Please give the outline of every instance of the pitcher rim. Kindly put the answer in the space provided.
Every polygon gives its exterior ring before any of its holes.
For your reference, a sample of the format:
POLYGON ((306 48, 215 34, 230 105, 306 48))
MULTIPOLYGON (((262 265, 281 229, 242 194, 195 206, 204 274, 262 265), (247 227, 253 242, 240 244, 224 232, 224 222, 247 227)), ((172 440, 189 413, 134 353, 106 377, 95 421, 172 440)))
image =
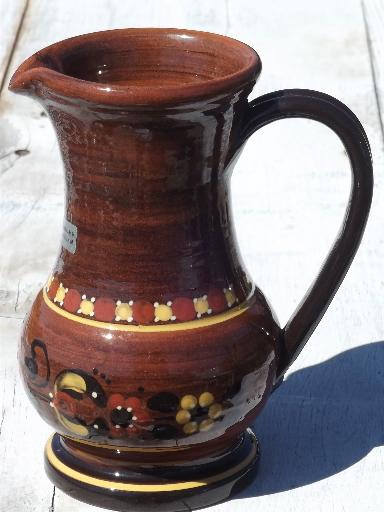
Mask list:
POLYGON ((225 95, 240 89, 250 82, 255 82, 261 71, 261 60, 256 51, 247 44, 228 36, 215 33, 197 30, 172 28, 124 28, 89 33, 68 38, 54 43, 37 52, 23 62, 13 74, 9 86, 10 91, 28 94, 35 90, 39 96, 45 96, 45 90, 60 97, 85 101, 102 105, 121 106, 159 106, 185 104, 225 95), (182 46, 184 40, 188 38, 207 42, 217 48, 214 58, 224 58, 224 52, 230 48, 238 52, 239 57, 239 68, 233 72, 197 82, 187 82, 175 85, 118 85, 112 82, 99 82, 76 77, 51 67, 60 64, 60 60, 78 47, 101 43, 118 43, 119 37, 144 37, 148 35, 176 39, 175 47, 182 46))

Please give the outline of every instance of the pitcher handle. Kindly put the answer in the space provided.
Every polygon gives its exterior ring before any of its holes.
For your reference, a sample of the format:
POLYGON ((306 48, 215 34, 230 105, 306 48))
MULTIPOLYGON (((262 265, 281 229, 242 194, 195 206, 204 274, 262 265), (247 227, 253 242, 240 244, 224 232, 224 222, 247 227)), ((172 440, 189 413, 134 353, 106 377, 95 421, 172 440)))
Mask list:
POLYGON ((309 118, 323 123, 333 130, 340 138, 350 159, 352 174, 352 181, 350 197, 341 229, 318 275, 283 330, 283 343, 280 367, 276 378, 281 377, 296 358, 320 321, 339 287, 355 255, 363 234, 370 208, 373 190, 373 175, 371 153, 368 139, 360 122, 353 112, 341 102, 330 96, 316 91, 301 89, 293 89, 273 92, 260 97, 249 103, 242 127, 239 140, 240 146, 257 130, 273 121, 288 118, 309 118))

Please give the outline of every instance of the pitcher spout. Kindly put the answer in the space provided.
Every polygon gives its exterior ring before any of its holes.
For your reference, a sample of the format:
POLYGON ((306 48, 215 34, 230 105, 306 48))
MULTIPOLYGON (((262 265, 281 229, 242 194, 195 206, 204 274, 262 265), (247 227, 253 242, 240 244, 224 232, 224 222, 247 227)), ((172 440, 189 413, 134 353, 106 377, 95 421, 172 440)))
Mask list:
POLYGON ((39 96, 39 88, 54 78, 60 75, 57 64, 50 59, 40 57, 38 53, 37 53, 22 63, 14 73, 9 84, 8 89, 13 92, 29 96, 39 96))

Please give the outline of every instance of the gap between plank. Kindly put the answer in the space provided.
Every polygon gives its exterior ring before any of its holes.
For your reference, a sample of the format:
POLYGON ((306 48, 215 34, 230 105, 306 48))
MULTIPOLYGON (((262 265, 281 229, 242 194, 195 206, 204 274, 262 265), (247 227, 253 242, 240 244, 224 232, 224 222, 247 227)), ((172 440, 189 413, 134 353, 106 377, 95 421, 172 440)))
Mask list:
POLYGON ((50 504, 49 511, 47 512, 55 512, 55 498, 56 488, 57 487, 53 486, 53 492, 51 502, 51 506, 50 504))
POLYGON ((365 4, 364 0, 362 0, 361 3, 362 13, 365 31, 366 41, 367 44, 370 63, 371 74, 374 88, 375 99, 377 107, 378 112, 382 143, 384 147, 384 129, 382 113, 381 105, 377 83, 377 79, 375 67, 372 40, 370 34, 369 26, 365 4))
POLYGON ((5 66, 4 73, 2 79, 0 83, 0 97, 2 93, 8 76, 9 70, 15 50, 20 36, 22 26, 29 6, 29 0, 26 0, 26 2, 18 25, 13 43, 5 66))
POLYGON ((230 0, 224 0, 225 8, 225 35, 228 36, 230 32, 231 27, 230 20, 229 1, 230 0))
POLYGON ((5 410, 4 406, 1 413, 0 430, 0 436, 1 436, 3 425, 5 418, 5 410))

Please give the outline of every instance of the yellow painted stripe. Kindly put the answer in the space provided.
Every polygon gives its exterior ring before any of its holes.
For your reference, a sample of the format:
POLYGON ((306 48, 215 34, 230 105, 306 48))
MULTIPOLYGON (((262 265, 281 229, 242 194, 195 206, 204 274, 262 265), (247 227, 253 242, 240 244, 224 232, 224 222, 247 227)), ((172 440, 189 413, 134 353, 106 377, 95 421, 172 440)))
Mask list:
POLYGON ((200 481, 175 482, 166 484, 141 484, 111 481, 105 480, 87 475, 71 468, 57 458, 52 449, 52 442, 53 436, 51 436, 46 445, 45 451, 47 459, 54 468, 59 472, 73 479, 92 486, 113 490, 117 490, 131 492, 164 492, 177 491, 203 487, 211 483, 218 482, 236 474, 250 465, 257 453, 256 444, 253 443, 252 448, 247 457, 236 466, 218 474, 200 481))
POLYGON ((70 313, 53 303, 48 297, 44 288, 43 290, 43 297, 47 306, 56 313, 68 319, 76 322, 94 327, 112 330, 135 332, 167 332, 180 331, 205 327, 224 322, 238 316, 246 311, 249 307, 245 302, 239 305, 226 312, 211 316, 185 322, 159 325, 136 325, 118 324, 103 322, 86 318, 70 313))

